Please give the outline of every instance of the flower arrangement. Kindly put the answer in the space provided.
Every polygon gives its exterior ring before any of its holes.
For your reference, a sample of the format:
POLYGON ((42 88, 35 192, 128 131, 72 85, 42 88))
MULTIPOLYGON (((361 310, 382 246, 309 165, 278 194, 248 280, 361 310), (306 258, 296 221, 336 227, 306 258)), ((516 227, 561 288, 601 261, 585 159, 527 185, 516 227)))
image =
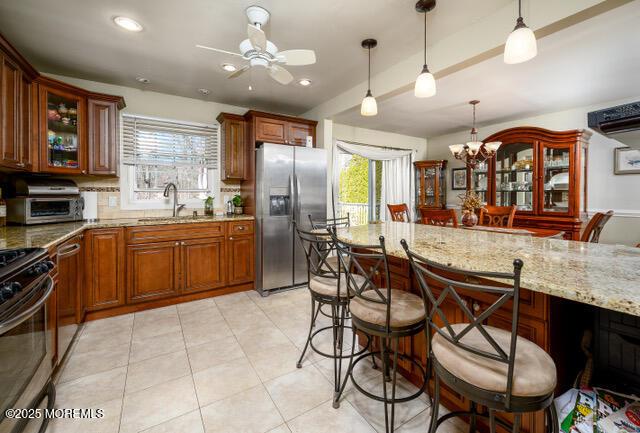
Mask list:
POLYGON ((479 196, 475 191, 469 191, 464 194, 461 194, 458 196, 461 200, 461 207, 464 211, 468 211, 472 212, 482 207, 482 202, 479 196))

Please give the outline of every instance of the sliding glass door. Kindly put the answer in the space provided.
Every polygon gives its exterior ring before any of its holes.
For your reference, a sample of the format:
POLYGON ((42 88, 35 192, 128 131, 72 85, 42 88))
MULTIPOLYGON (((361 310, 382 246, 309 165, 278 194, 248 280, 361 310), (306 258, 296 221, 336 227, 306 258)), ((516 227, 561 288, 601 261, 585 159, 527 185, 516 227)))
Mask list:
POLYGON ((336 208, 336 216, 349 216, 352 225, 358 225, 379 220, 381 211, 380 207, 382 183, 382 162, 373 160, 357 155, 340 152, 337 159, 339 174, 339 182, 337 194, 338 202, 336 208))

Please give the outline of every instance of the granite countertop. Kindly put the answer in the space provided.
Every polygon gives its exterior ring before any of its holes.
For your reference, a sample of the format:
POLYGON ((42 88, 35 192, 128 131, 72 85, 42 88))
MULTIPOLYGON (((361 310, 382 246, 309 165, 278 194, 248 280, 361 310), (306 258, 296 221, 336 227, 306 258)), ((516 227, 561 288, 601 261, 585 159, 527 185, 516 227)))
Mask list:
POLYGON ((411 250, 433 261, 468 270, 484 271, 513 272, 513 260, 519 257, 524 263, 521 279, 521 286, 527 289, 624 313, 640 316, 640 248, 636 248, 618 245, 596 244, 565 240, 513 235, 493 232, 465 230, 408 223, 388 222, 338 229, 338 238, 360 244, 379 244, 379 236, 384 235, 388 254, 402 259, 407 257, 399 241, 405 238, 411 250))
POLYGON ((78 234, 87 229, 96 228, 126 227, 156 225, 204 223, 234 221, 254 220, 254 216, 244 215, 234 215, 232 216, 207 216, 170 218, 172 217, 111 219, 99 220, 95 222, 77 222, 46 224, 27 226, 9 226, 0 228, 0 248, 10 248, 42 247, 46 248, 64 241, 78 234))

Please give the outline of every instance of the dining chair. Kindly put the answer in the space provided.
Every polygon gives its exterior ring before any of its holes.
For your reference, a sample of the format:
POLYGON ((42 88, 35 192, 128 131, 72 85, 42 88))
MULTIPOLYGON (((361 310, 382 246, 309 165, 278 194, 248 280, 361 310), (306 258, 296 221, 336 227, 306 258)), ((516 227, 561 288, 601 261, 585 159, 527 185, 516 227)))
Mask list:
POLYGON ((506 272, 468 271, 432 261, 411 251, 406 241, 402 239, 401 244, 405 250, 423 296, 426 300, 426 310, 428 359, 433 367, 433 397, 429 433, 435 433, 440 424, 453 417, 464 416, 469 418, 469 432, 476 432, 477 417, 489 417, 489 433, 496 433, 498 424, 507 431, 519 432, 522 414, 544 410, 547 417, 547 431, 558 433, 559 425, 554 403, 554 392, 557 382, 557 373, 555 363, 542 347, 518 335, 520 278, 523 262, 518 259, 514 260, 512 271, 506 272), (449 412, 439 417, 441 381, 457 395, 461 395, 470 402, 469 410, 449 412), (468 308, 464 293, 472 293, 489 300, 485 308, 468 308), (452 303, 460 308, 464 315, 457 323, 451 323, 444 312, 452 303), (496 417, 496 412, 510 413, 514 416, 513 427, 496 417), (500 279, 502 286, 480 284, 487 279, 500 279), (491 322, 504 324, 506 329, 490 326, 491 322))
POLYGON ((599 238, 602 231, 605 225, 613 215, 615 213, 611 210, 607 211, 609 212, 603 213, 599 212, 594 214, 588 223, 580 239, 582 242, 599 243, 599 238))
POLYGON ((457 228, 458 226, 458 220, 457 215, 455 209, 420 209, 421 217, 421 222, 426 225, 445 226, 451 225, 452 227, 457 228))
POLYGON ((401 222, 409 222, 409 211, 408 206, 404 203, 399 204, 387 204, 388 209, 391 215, 392 221, 401 222))
POLYGON ((516 205, 508 206, 496 206, 486 205, 480 209, 478 225, 512 228, 516 209, 516 205))

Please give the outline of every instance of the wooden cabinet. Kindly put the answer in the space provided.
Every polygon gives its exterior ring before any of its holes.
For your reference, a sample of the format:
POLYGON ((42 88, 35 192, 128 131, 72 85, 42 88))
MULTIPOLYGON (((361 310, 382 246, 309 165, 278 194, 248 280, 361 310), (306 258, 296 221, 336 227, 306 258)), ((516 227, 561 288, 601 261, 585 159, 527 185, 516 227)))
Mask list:
POLYGON ((487 204, 498 206, 517 206, 514 225, 522 227, 545 228, 564 231, 567 238, 578 240, 582 223, 581 217, 586 214, 586 185, 587 149, 590 132, 582 130, 554 131, 532 127, 519 127, 501 131, 485 139, 485 142, 498 141, 503 142, 495 156, 468 173, 468 180, 471 186, 487 204))
POLYGON ((255 122, 255 133, 256 141, 273 143, 286 144, 287 142, 287 121, 263 117, 256 117, 255 122))
POLYGON ((427 160, 425 161, 416 161, 414 164, 415 168, 416 206, 419 212, 420 209, 446 209, 446 176, 445 178, 447 160, 427 160))
POLYGON ((229 271, 229 277, 228 281, 229 285, 241 284, 254 281, 254 235, 234 235, 228 237, 227 246, 227 256, 229 271))
POLYGON ((221 158, 222 162, 221 167, 221 180, 245 180, 246 146, 246 123, 243 116, 226 113, 222 113, 216 118, 221 126, 221 158))
POLYGON ((214 238, 210 239, 204 239, 181 241, 183 284, 182 290, 186 293, 202 291, 225 286, 227 283, 227 278, 225 246, 224 238, 214 238))
POLYGON ((91 311, 125 305, 125 267, 124 228, 107 228, 105 229, 92 229, 85 232, 86 267, 85 290, 86 298, 84 302, 86 310, 91 311))
POLYGON ((127 250, 127 302, 137 302, 177 295, 180 288, 180 276, 181 268, 179 263, 180 251, 180 243, 172 241, 137 245, 128 245, 127 250))
POLYGON ((310 124, 294 123, 288 123, 287 136, 287 143, 293 145, 305 146, 307 141, 307 136, 313 137, 313 142, 315 145, 315 126, 310 124))
POLYGON ((20 142, 20 112, 21 72, 17 65, 9 58, 0 55, 1 64, 0 79, 1 104, 0 105, 0 144, 2 164, 9 167, 16 168, 21 161, 20 142))
POLYGON ((80 305, 83 270, 83 244, 82 235, 78 235, 67 241, 58 247, 57 252, 58 280, 58 326, 74 323, 77 323, 80 319, 80 305))
POLYGON ((118 102, 119 98, 101 99, 94 97, 89 97, 88 103, 88 173, 92 175, 117 175, 118 172, 119 140, 118 102))

